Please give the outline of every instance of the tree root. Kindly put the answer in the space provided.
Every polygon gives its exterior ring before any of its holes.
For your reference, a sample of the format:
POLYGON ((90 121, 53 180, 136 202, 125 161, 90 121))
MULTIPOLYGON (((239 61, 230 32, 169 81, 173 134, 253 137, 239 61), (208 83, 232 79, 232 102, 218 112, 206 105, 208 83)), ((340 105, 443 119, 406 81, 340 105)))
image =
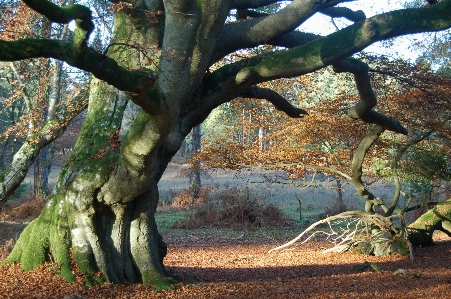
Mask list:
POLYGON ((393 226, 392 219, 396 217, 400 217, 400 215, 385 217, 379 214, 372 214, 362 211, 348 211, 317 221, 292 240, 267 252, 271 252, 284 249, 292 245, 309 233, 312 233, 300 243, 303 244, 319 233, 326 235, 326 239, 335 245, 322 253, 335 252, 343 252, 351 250, 355 250, 363 254, 374 255, 378 256, 399 253, 406 255, 411 254, 410 246, 405 239, 405 229, 399 230, 393 226), (320 230, 312 231, 319 226, 326 223, 329 225, 329 230, 320 230))

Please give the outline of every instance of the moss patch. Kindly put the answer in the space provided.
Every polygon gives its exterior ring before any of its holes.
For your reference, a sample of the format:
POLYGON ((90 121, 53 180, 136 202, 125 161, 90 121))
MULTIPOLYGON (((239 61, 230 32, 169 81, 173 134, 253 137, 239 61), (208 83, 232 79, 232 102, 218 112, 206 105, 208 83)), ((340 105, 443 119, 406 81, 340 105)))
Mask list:
POLYGON ((160 274, 154 271, 146 270, 142 275, 142 283, 146 285, 150 285, 153 286, 155 290, 169 290, 174 289, 174 284, 178 283, 177 282, 174 278, 161 276, 160 274))

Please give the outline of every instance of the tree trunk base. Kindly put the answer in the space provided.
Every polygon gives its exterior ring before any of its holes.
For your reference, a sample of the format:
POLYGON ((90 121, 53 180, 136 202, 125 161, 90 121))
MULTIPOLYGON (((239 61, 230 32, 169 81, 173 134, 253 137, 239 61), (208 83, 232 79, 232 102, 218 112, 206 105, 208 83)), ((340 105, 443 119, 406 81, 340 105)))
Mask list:
POLYGON ((162 237, 157 231, 153 215, 146 204, 139 205, 147 201, 139 198, 135 203, 124 208, 115 208, 105 212, 106 206, 99 207, 81 212, 63 197, 53 195, 40 216, 28 225, 21 234, 13 250, 1 266, 19 262, 25 272, 38 268, 46 262, 53 262, 58 266, 60 273, 69 283, 77 279, 74 273, 81 271, 85 277, 85 282, 88 286, 106 281, 114 283, 135 282, 141 282, 147 285, 152 285, 159 289, 169 289, 176 281, 173 275, 165 270, 163 260, 167 252, 167 246, 162 237))

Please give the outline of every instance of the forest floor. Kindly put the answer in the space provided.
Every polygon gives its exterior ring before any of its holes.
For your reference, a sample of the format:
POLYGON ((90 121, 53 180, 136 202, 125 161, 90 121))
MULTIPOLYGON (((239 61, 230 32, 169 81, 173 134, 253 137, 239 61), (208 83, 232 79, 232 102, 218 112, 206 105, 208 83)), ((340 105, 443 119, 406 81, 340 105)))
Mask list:
MULTIPOLYGON (((275 204, 293 219, 299 217, 298 200, 302 200, 303 221, 296 220, 292 226, 281 228, 255 228, 247 230, 238 230, 210 228, 192 229, 172 229, 173 220, 184 216, 176 211, 164 210, 158 214, 161 232, 168 245, 168 253, 164 262, 168 270, 182 275, 184 279, 171 290, 158 290, 139 284, 112 285, 107 283, 90 287, 84 285, 84 275, 78 275, 76 283, 66 283, 58 274, 57 266, 48 264, 36 270, 24 273, 18 264, 0 268, 0 298, 50 298, 61 299, 72 294, 74 298, 242 298, 451 298, 451 239, 437 233, 435 246, 414 248, 414 261, 399 255, 383 257, 366 256, 351 252, 322 254, 323 250, 332 246, 321 239, 310 241, 291 250, 268 253, 269 250, 291 239, 324 212, 324 208, 336 202, 335 181, 324 180, 308 190, 293 186, 283 174, 273 172, 258 176, 255 171, 245 174, 219 171, 203 174, 203 186, 220 190, 237 187, 249 189, 255 198, 275 204), (370 266, 359 272, 355 266, 367 262, 380 266, 382 272, 378 273, 370 266), (277 179, 279 184, 273 183, 277 179)), ((21 231, 29 221, 38 215, 44 203, 34 200, 18 206, 13 206, 0 213, 0 263, 11 250, 21 231)), ((169 202, 173 195, 187 187, 186 165, 182 163, 170 164, 169 170, 163 177, 160 193, 163 202, 169 202)), ((344 185, 344 197, 346 205, 353 208, 359 208, 359 200, 350 186, 344 185)), ((390 186, 378 185, 377 192, 388 194, 392 191, 390 186)))
POLYGON ((77 282, 67 284, 58 274, 55 265, 49 264, 31 272, 23 273, 18 265, 7 266, 0 269, 0 298, 61 298, 75 294, 72 298, 249 298, 431 298, 449 298, 451 291, 451 241, 440 241, 433 247, 415 248, 413 261, 398 255, 383 257, 366 256, 351 252, 322 254, 322 251, 331 244, 319 241, 307 243, 293 250, 268 253, 268 250, 279 244, 280 241, 268 239, 265 230, 254 232, 251 237, 231 238, 229 232, 223 235, 220 229, 214 235, 211 230, 207 234, 194 230, 183 235, 168 235, 169 252, 165 260, 168 269, 184 276, 184 282, 177 284, 173 290, 158 290, 138 284, 112 285, 107 283, 91 287, 83 286, 83 276, 79 276, 77 282), (382 269, 382 274, 369 267, 362 271, 355 270, 354 266, 365 262, 374 263, 382 269), (406 275, 395 275, 394 271, 404 269, 406 275))

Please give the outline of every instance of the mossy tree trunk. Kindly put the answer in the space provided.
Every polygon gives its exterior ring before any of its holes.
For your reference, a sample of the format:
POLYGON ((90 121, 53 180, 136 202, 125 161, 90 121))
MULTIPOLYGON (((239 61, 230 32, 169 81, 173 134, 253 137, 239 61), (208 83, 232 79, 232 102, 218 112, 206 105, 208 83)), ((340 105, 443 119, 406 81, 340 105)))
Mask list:
MULTIPOLYGON (((125 127, 124 112, 129 101, 128 97, 103 81, 93 78, 91 82, 88 113, 73 150, 61 173, 55 189, 41 215, 24 230, 12 252, 5 263, 21 263, 25 271, 34 269, 50 259, 60 266, 62 275, 69 281, 74 281, 71 265, 74 261, 82 271, 88 274, 88 283, 92 283, 99 271, 107 281, 115 283, 130 281, 140 281, 147 284, 165 284, 166 280, 161 278, 168 275, 163 266, 163 259, 166 254, 166 246, 157 230, 154 215, 158 201, 158 193, 157 184, 160 177, 160 164, 157 157, 158 150, 174 125, 175 117, 169 114, 178 111, 158 110, 152 115, 141 110, 138 116, 134 115, 133 125, 125 127)), ((149 45, 153 39, 152 28, 141 26, 123 12, 119 12, 115 21, 116 43, 149 45)), ((119 46, 110 56, 123 65, 133 69, 141 67, 144 62, 143 55, 131 47, 119 46)))
POLYGON ((451 237, 451 198, 442 204, 440 204, 433 208, 428 211, 419 217, 416 221, 409 225, 409 239, 413 245, 422 246, 433 245, 433 234, 435 230, 441 231, 445 233, 451 237))
MULTIPOLYGON (((70 265, 72 260, 86 273, 93 277, 99 270, 107 280, 116 283, 127 281, 142 281, 146 283, 159 283, 161 275, 167 275, 162 262, 166 252, 166 246, 158 233, 154 218, 154 214, 158 201, 158 192, 157 185, 159 174, 158 163, 150 163, 150 168, 141 166, 142 175, 132 176, 124 168, 121 158, 121 144, 126 144, 131 142, 119 139, 119 132, 124 110, 128 101, 106 83, 93 79, 91 83, 91 92, 88 114, 71 156, 61 174, 54 193, 40 216, 29 225, 21 235, 18 242, 6 263, 20 262, 25 270, 31 270, 41 265, 45 260, 54 260, 61 268, 61 273, 69 282, 74 279, 70 265)), ((128 133, 138 134, 147 139, 150 130, 140 127, 145 116, 139 116, 128 133)), ((129 145, 129 159, 134 151, 144 151, 142 146, 129 145)), ((150 154, 156 161, 156 152, 150 154)), ((139 163, 131 159, 128 163, 139 163)), ((140 143, 133 137, 134 143, 140 143)))

